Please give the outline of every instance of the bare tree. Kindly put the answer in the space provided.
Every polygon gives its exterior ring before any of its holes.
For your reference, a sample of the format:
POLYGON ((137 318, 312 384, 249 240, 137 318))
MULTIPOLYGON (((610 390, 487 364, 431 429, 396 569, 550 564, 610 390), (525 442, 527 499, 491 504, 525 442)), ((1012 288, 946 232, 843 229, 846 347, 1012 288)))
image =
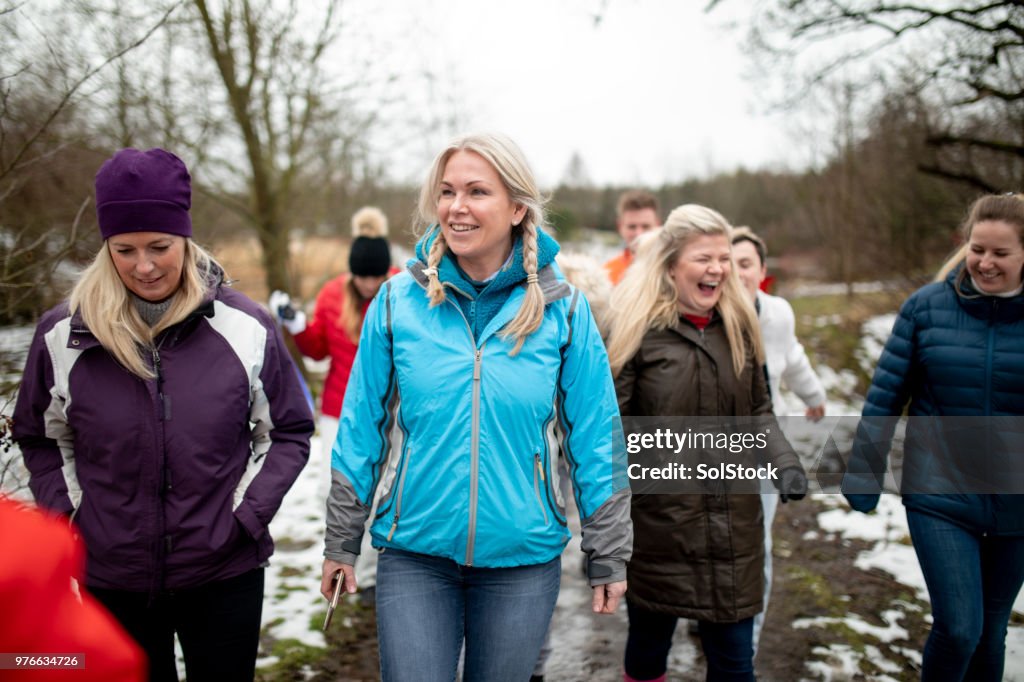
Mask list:
POLYGON ((325 112, 321 95, 324 87, 323 58, 338 34, 337 1, 327 3, 310 38, 296 27, 300 19, 299 4, 293 1, 278 9, 280 3, 227 0, 218 8, 203 0, 193 0, 192 5, 198 14, 208 50, 223 86, 230 115, 239 132, 248 168, 250 205, 243 210, 255 227, 262 247, 268 288, 288 288, 287 271, 289 232, 285 214, 298 172, 311 152, 308 145, 315 122, 325 112))
POLYGON ((88 8, 25 3, 0 8, 0 52, 6 56, 0 78, 0 319, 11 321, 53 299, 56 273, 78 244, 82 217, 89 205, 90 188, 80 181, 85 160, 80 150, 89 131, 83 103, 91 99, 104 74, 149 40, 170 18, 182 3, 172 2, 151 8, 136 17, 136 22, 117 45, 80 40, 82 36, 99 30, 104 18, 88 8))
MULTIPOLYGON (((777 101, 790 106, 813 94, 819 86, 839 75, 844 79, 859 79, 862 97, 871 81, 886 87, 895 75, 914 74, 920 95, 944 113, 935 117, 926 135, 927 143, 937 151, 933 160, 919 168, 931 174, 961 181, 988 191, 1021 186, 1024 176, 1024 6, 1018 1, 963 0, 955 3, 927 0, 908 2, 883 0, 765 0, 758 3, 750 23, 749 44, 762 69, 785 75, 785 91, 777 101)), ((723 0, 709 0, 709 11, 727 3, 723 0)))

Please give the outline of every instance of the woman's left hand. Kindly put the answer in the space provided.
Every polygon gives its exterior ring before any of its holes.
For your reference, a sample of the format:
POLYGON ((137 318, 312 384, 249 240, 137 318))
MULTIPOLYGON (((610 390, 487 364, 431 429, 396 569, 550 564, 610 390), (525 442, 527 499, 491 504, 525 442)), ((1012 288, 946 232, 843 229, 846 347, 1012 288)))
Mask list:
POLYGON ((627 591, 627 581, 619 581, 606 584, 593 586, 593 594, 592 607, 594 612, 600 614, 610 614, 614 613, 621 599, 627 591))

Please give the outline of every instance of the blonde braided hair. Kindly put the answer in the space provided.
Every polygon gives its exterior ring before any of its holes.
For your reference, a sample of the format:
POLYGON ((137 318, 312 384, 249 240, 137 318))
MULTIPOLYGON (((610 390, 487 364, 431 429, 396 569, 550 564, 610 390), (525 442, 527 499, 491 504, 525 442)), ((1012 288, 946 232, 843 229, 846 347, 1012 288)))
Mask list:
POLYGON ((430 301, 430 308, 441 304, 446 296, 438 275, 438 267, 447 248, 447 244, 440 225, 436 225, 436 236, 432 244, 427 257, 427 267, 426 272, 428 279, 427 294, 430 301))
POLYGON ((508 323, 502 333, 503 338, 516 340, 511 355, 518 355, 527 337, 537 330, 541 325, 545 306, 543 293, 537 278, 538 260, 538 243, 537 227, 531 224, 523 227, 523 265, 527 275, 527 283, 525 296, 514 319, 508 323))

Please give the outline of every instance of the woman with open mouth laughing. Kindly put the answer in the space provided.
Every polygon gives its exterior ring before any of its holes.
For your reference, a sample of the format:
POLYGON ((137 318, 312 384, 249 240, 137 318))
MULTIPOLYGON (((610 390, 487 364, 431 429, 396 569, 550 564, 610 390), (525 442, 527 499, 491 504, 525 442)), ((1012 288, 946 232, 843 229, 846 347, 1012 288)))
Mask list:
MULTIPOLYGON (((731 227, 720 214, 703 206, 685 205, 673 210, 662 227, 640 238, 636 260, 614 291, 611 304, 612 324, 608 349, 621 415, 625 417, 771 417, 772 405, 763 369, 763 352, 756 315, 731 264, 731 227)), ((692 487, 633 495, 634 553, 628 571, 630 590, 626 598, 630 625, 625 654, 625 681, 664 680, 673 634, 679 617, 697 620, 710 680, 753 680, 752 618, 762 610, 764 534, 760 496, 718 487, 699 493, 692 487)), ((778 428, 764 453, 780 473, 775 481, 784 500, 803 498, 807 485, 802 467, 778 428)))

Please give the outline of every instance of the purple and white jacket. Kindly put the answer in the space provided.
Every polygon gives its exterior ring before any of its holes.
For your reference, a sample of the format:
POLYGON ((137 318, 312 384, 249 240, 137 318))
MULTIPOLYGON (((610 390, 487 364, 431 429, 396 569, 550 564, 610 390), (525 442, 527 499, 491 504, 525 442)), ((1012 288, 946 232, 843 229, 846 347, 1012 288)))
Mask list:
POLYGON ((87 584, 91 587, 147 592, 190 587, 239 575, 264 563, 274 550, 267 527, 307 460, 314 423, 294 366, 275 324, 264 310, 242 294, 218 285, 190 317, 162 333, 150 361, 159 377, 146 381, 124 369, 95 339, 78 314, 70 316, 66 302, 44 314, 35 332, 15 409, 13 436, 20 446, 30 473, 30 487, 39 505, 71 517, 87 546, 87 584))

